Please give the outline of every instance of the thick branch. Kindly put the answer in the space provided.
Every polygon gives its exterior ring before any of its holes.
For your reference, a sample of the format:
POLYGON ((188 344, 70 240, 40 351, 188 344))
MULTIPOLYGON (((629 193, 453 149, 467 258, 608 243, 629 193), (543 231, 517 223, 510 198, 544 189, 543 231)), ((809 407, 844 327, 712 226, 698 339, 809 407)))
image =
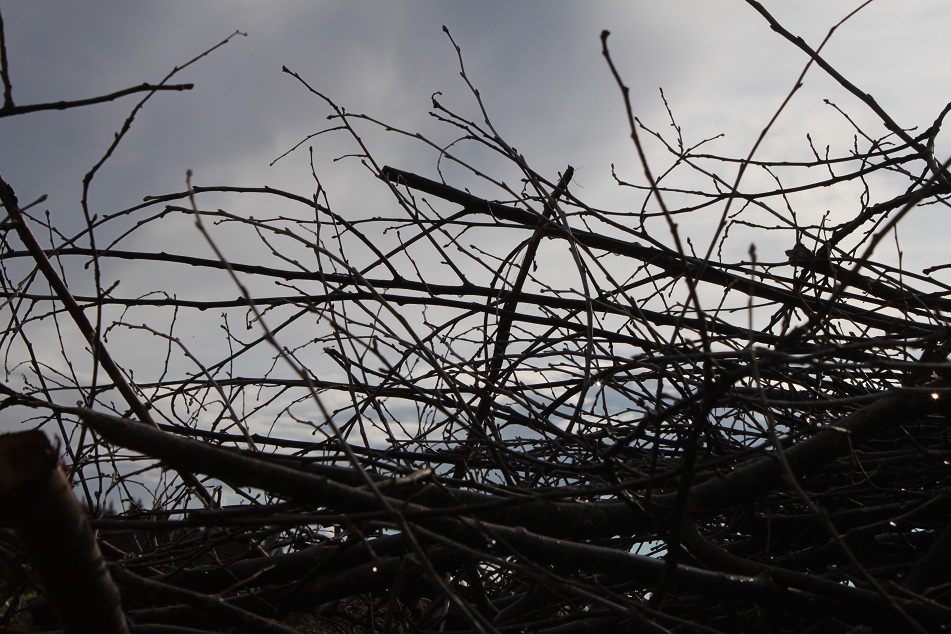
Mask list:
POLYGON ((77 502, 59 464, 58 456, 42 431, 32 430, 0 436, 0 504, 4 518, 13 524, 33 567, 41 578, 46 593, 57 607, 67 633, 100 632, 104 634, 129 634, 118 591, 111 579, 85 514, 77 502))

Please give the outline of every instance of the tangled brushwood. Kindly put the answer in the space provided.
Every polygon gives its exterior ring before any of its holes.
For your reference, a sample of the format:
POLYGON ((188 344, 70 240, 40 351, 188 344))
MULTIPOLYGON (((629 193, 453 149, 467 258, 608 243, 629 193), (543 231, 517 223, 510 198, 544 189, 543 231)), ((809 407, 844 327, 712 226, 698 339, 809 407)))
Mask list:
MULTIPOLYGON (((458 57, 478 117, 464 117, 433 96, 432 116, 455 136, 444 144, 343 109, 294 71, 284 70, 304 94, 330 110, 331 126, 318 134, 349 143, 346 160, 366 167, 367 188, 389 193, 390 206, 357 216, 332 204, 334 187, 315 166, 308 194, 258 187, 193 185, 108 215, 86 211, 86 230, 64 236, 1 181, 4 384, 3 413, 60 441, 61 472, 86 510, 99 547, 73 545, 77 557, 104 561, 122 604, 102 600, 116 631, 393 632, 935 632, 951 624, 951 407, 951 333, 943 313, 951 308, 947 261, 912 270, 888 254, 898 226, 930 206, 946 206, 951 177, 933 145, 949 106, 922 131, 910 132, 751 0, 778 35, 802 49, 807 67, 832 77, 884 125, 884 135, 857 129, 852 151, 808 161, 719 156, 685 144, 679 124, 661 135, 638 119, 604 33, 604 61, 615 79, 642 172, 617 179, 633 203, 615 212, 586 205, 567 161, 559 174, 539 174, 497 133, 458 57), (387 166, 370 149, 364 130, 400 135, 433 150, 437 166, 387 166), (851 215, 822 216, 801 201, 838 190, 851 197, 851 215), (709 248, 682 237, 681 227, 697 217, 712 221, 709 248), (462 159, 473 145, 495 157, 489 166, 462 159), (154 235, 194 237, 142 249, 154 235)), ((60 570, 69 554, 30 545, 32 515, 49 491, 9 482, 11 466, 3 465, 0 486, 7 527, 1 537, 3 621, 11 630, 76 628, 66 620, 92 605, 72 606, 43 572, 60 570)), ((171 83, 123 92, 188 89, 171 83)), ((27 112, 7 99, 0 116, 27 112)), ((127 124, 85 186, 123 138, 127 124)), ((306 141, 282 161, 306 154, 306 141)))

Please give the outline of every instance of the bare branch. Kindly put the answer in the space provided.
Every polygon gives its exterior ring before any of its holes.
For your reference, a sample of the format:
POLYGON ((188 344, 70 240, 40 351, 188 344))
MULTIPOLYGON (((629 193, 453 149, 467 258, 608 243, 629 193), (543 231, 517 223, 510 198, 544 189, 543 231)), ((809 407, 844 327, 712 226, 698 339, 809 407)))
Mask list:
MULTIPOLYGON (((13 105, 12 101, 7 101, 0 111, 0 117, 16 116, 35 112, 51 110, 64 110, 113 101, 128 95, 144 92, 151 94, 163 91, 185 91, 194 89, 194 84, 162 84, 156 85, 144 83, 140 85, 124 89, 105 95, 85 99, 23 105, 13 105)), ((10 95, 9 90, 5 95, 10 95)))

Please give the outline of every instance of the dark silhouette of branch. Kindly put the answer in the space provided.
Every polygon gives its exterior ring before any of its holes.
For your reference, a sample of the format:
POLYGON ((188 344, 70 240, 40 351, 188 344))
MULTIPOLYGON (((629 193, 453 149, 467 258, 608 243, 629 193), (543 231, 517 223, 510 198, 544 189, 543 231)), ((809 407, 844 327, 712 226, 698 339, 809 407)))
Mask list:
POLYGON ((128 95, 145 92, 152 93, 164 91, 173 91, 177 92, 190 90, 194 89, 194 84, 143 84, 124 89, 105 95, 84 99, 22 105, 15 105, 10 101, 6 101, 4 105, 0 110, 0 117, 18 116, 35 112, 53 110, 64 110, 113 101, 128 95))
MULTIPOLYGON (((627 202, 619 209, 592 206, 568 167, 562 175, 542 174, 499 133, 451 35, 469 105, 451 109, 433 94, 431 137, 344 107, 287 68, 292 84, 328 114, 328 127, 308 132, 270 164, 304 158, 313 180, 309 192, 231 183, 151 195, 127 209, 90 209, 87 193, 145 103, 134 106, 114 141, 83 179, 85 227, 69 236, 51 218, 29 214, 4 183, 0 291, 7 323, 0 330, 0 411, 30 428, 56 429, 62 439, 69 481, 83 499, 120 585, 132 632, 231 628, 334 631, 745 632, 935 631, 951 621, 949 584, 951 336, 948 262, 906 262, 896 233, 925 205, 948 205, 944 169, 933 156, 936 135, 951 107, 945 106, 925 131, 912 137, 883 109, 753 1, 749 3, 807 56, 784 101, 738 158, 716 151, 720 130, 703 130, 694 144, 674 100, 661 93, 664 116, 658 126, 631 97, 623 61, 601 49, 622 98, 623 118, 641 161, 633 176, 611 167, 627 202), (806 135, 807 160, 765 154, 764 139, 811 69, 825 72, 886 124, 885 136, 864 131, 849 111, 832 104, 855 138, 843 149, 806 135), (375 145, 379 135, 393 135, 432 155, 434 165, 384 166, 375 145), (391 203, 337 195, 328 169, 354 170, 391 203), (204 239, 205 253, 184 240, 143 247, 155 235, 187 236, 194 230, 204 239), (307 146, 317 138, 347 144, 333 157, 307 146), (826 191, 837 198, 832 212, 821 207, 826 191)), ((24 581, 0 585, 40 617, 51 596, 32 597, 26 556, 0 534, 0 573, 24 581)), ((4 57, 5 109, 15 108, 4 57)))
POLYGON ((3 101, 3 105, 0 109, 2 111, 13 107, 12 88, 9 73, 9 68, 7 60, 5 31, 3 23, 2 14, 0 14, 0 82, 2 82, 4 95, 3 101))
POLYGON ((41 430, 0 435, 0 500, 6 520, 12 523, 34 570, 42 581, 46 593, 53 600, 68 633, 93 631, 108 634, 125 634, 129 632, 123 612, 118 591, 110 576, 86 517, 75 498, 59 464, 57 453, 41 430))

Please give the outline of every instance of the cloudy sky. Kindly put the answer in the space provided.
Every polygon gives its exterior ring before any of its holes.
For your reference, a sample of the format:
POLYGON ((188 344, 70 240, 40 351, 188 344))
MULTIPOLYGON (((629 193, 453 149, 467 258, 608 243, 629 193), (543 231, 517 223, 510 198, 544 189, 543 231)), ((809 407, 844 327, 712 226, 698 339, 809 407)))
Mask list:
MULTIPOLYGON (((621 97, 601 54, 600 32, 608 28, 613 57, 631 90, 637 115, 656 130, 671 131, 658 89, 662 88, 689 144, 723 133, 710 149, 724 155, 745 156, 807 62, 804 54, 772 31, 762 17, 741 0, 605 1, 568 2, 561 0, 403 2, 202 0, 116 3, 0 0, 15 102, 19 105, 93 97, 145 82, 153 82, 236 31, 246 32, 172 80, 196 84, 191 92, 158 94, 139 115, 129 135, 92 185, 92 212, 106 215, 134 204, 146 196, 184 190, 185 170, 193 170, 195 183, 282 187, 308 195, 313 190, 304 152, 268 165, 307 136, 327 127, 327 106, 280 69, 285 65, 350 112, 363 112, 400 127, 438 137, 444 128, 430 118, 430 95, 440 90, 444 102, 472 118, 479 112, 461 77, 454 49, 442 29, 445 24, 461 49, 470 79, 478 86, 497 130, 542 174, 553 180, 569 163, 576 168, 573 191, 593 205, 623 210, 631 195, 613 185, 609 166, 616 164, 622 177, 638 180, 621 97)), ((944 0, 877 1, 841 27, 823 54, 840 72, 877 99, 900 125, 925 129, 951 98, 951 37, 951 5, 944 0)), ((69 233, 81 227, 81 178, 101 156, 138 98, 128 97, 115 102, 64 112, 51 111, 0 119, 0 172, 25 203, 44 195, 53 221, 69 233)), ((768 139, 758 158, 809 159, 806 132, 837 155, 848 152, 853 132, 840 114, 822 101, 829 98, 875 136, 885 131, 863 105, 814 68, 768 139)), ((764 1, 781 23, 815 47, 836 23, 862 3, 821 0, 764 1)), ((332 176, 325 183, 338 205, 367 212, 366 172, 333 163, 340 147, 318 140, 313 143, 319 166, 332 176)), ((366 137, 379 161, 434 178, 436 154, 370 129, 366 137)), ((929 222, 908 227, 906 237, 923 251, 945 250, 946 238, 929 222)), ((856 213, 856 200, 842 201, 818 192, 815 217, 828 210, 843 221, 856 213)))
MULTIPOLYGON (((177 81, 195 83, 193 92, 161 94, 148 105, 93 193, 99 212, 107 212, 144 196, 180 189, 189 168, 199 183, 290 184, 301 175, 286 161, 270 169, 267 164, 308 134, 326 126, 324 106, 281 70, 285 65, 349 110, 364 112, 409 129, 430 132, 436 126, 427 116, 430 94, 439 91, 469 114, 476 112, 459 76, 454 52, 441 27, 448 26, 500 132, 541 172, 552 177, 568 163, 580 168, 575 182, 590 196, 617 200, 608 173, 610 163, 628 164, 632 154, 618 92, 600 53, 599 32, 610 29, 613 54, 634 95, 636 115, 661 130, 666 121, 657 89, 662 87, 689 141, 726 133, 717 151, 744 153, 789 89, 805 61, 803 54, 773 32, 753 9, 740 0, 614 1, 359 2, 339 1, 266 3, 206 0, 200 2, 70 3, 36 0, 0 3, 6 27, 14 97, 17 104, 89 97, 148 81, 153 82, 238 29, 247 33, 179 75, 177 81)), ((926 126, 951 97, 951 70, 938 60, 949 59, 951 6, 938 0, 909 3, 874 2, 844 26, 826 50, 827 59, 875 98, 904 126, 926 126)), ((25 200, 47 193, 52 214, 68 222, 74 214, 82 175, 99 158, 135 101, 135 97, 70 112, 45 112, 0 121, 0 171, 25 200)), ((775 147, 804 153, 806 130, 832 142, 843 121, 821 102, 828 97, 861 121, 875 121, 815 68, 772 138, 775 147)), ((816 46, 830 27, 861 3, 803 0, 764 3, 788 28, 816 46)), ((378 144, 385 163, 432 174, 434 163, 414 163, 378 144)))

